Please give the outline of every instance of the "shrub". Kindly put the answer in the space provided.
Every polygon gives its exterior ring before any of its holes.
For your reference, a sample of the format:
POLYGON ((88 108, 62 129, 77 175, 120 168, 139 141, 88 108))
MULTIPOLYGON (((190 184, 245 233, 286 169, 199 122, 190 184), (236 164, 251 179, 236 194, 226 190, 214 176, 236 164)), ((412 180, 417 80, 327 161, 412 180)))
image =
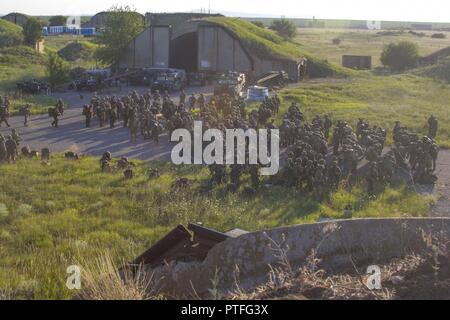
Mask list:
POLYGON ((119 61, 121 55, 131 41, 140 33, 144 30, 145 26, 144 21, 137 15, 136 11, 127 6, 123 7, 115 6, 108 10, 105 23, 105 27, 101 34, 97 38, 98 42, 101 46, 96 50, 96 57, 105 63, 109 64, 113 64, 119 61))
POLYGON ((56 53, 50 52, 48 55, 46 63, 46 73, 50 84, 52 88, 58 85, 62 84, 70 80, 69 74, 70 72, 70 67, 66 61, 60 57, 56 53))
POLYGON ((68 61, 76 61, 80 59, 90 59, 93 57, 94 53, 93 45, 87 42, 73 42, 68 44, 63 48, 58 51, 58 55, 64 59, 68 61))
POLYGON ((332 41, 333 44, 335 45, 339 45, 341 43, 341 39, 339 38, 334 38, 332 41))
POLYGON ((443 33, 435 33, 437 34, 433 34, 431 37, 435 39, 444 39, 448 37, 443 33))
POLYGON ((50 26, 65 26, 67 23, 67 17, 59 15, 58 16, 54 16, 49 19, 50 26))
POLYGON ((392 43, 386 46, 385 47, 381 55, 381 62, 386 66, 398 71, 403 71, 409 68, 416 67, 419 59, 418 47, 415 43, 407 41, 403 41, 396 43, 392 43))
POLYGON ((292 22, 288 20, 283 18, 284 19, 274 20, 271 25, 270 28, 271 29, 278 33, 282 37, 287 39, 291 39, 295 37, 296 33, 296 26, 292 22))
POLYGON ((261 28, 265 28, 265 26, 263 22, 259 21, 251 21, 253 24, 261 28))
POLYGON ((43 26, 41 22, 37 19, 35 18, 29 18, 25 24, 23 28, 23 30, 24 40, 26 44, 34 46, 36 42, 40 41, 42 38, 42 30, 43 26))

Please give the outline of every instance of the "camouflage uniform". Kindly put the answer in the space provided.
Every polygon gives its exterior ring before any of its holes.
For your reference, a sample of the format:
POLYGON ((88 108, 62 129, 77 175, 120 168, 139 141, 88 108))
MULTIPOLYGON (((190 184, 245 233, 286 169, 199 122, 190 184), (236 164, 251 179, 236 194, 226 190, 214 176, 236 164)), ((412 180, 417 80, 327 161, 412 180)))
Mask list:
POLYGON ((7 153, 7 159, 6 159, 9 163, 14 162, 15 162, 18 155, 17 145, 12 136, 7 136, 5 144, 7 153))
POLYGON ((437 134, 438 126, 438 120, 433 116, 435 115, 431 115, 429 119, 428 120, 428 126, 429 128, 428 133, 428 137, 432 139, 435 139, 437 134))
POLYGON ((7 160, 7 151, 5 141, 6 143, 6 141, 3 135, 0 132, 0 162, 3 162, 7 160))

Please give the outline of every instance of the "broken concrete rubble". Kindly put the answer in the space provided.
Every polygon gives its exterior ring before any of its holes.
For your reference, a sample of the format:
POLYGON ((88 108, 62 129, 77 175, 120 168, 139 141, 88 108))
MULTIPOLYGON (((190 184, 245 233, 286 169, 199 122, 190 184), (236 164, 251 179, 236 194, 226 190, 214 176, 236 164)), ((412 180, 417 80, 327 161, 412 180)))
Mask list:
POLYGON ((149 265, 146 270, 153 274, 153 279, 158 279, 157 289, 168 296, 178 298, 208 297, 212 284, 211 279, 217 279, 219 284, 217 290, 226 293, 234 290, 237 282, 242 290, 250 290, 267 282, 270 266, 277 266, 280 262, 278 251, 282 250, 286 255, 292 268, 296 269, 305 264, 307 258, 314 249, 316 257, 322 259, 321 268, 331 272, 344 272, 358 266, 368 266, 381 263, 393 258, 400 258, 412 252, 419 252, 427 246, 423 234, 436 234, 441 232, 448 236, 450 232, 450 218, 407 218, 405 219, 366 219, 344 220, 294 226, 242 234, 237 237, 228 237, 210 248, 205 256, 204 260, 184 261, 173 259, 166 264, 155 267, 149 265))

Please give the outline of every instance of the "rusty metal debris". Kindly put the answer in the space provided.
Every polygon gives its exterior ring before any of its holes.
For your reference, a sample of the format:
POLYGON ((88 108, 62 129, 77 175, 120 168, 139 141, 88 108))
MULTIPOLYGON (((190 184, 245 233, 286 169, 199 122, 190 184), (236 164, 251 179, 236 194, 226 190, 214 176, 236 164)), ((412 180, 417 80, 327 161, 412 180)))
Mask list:
POLYGON ((247 232, 239 229, 234 229, 226 233, 224 233, 208 228, 202 226, 198 224, 191 223, 186 227, 180 224, 154 245, 130 263, 130 266, 144 265, 153 267, 174 261, 190 262, 197 261, 203 261, 206 257, 208 253, 213 247, 229 238, 235 238, 247 232))

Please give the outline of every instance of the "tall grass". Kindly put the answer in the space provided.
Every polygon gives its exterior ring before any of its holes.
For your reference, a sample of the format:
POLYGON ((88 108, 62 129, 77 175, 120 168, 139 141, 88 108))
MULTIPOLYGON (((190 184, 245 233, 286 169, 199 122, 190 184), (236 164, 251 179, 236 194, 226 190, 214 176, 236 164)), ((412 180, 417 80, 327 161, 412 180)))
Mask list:
POLYGON ((70 298, 79 293, 66 289, 66 268, 81 261, 95 263, 94 257, 103 255, 106 251, 111 252, 111 259, 120 266, 122 261, 130 261, 180 223, 201 222, 205 225, 223 231, 239 228, 251 231, 316 221, 322 218, 344 218, 347 205, 352 205, 354 217, 377 216, 426 216, 434 199, 415 194, 406 187, 390 188, 386 190, 375 199, 367 198, 364 187, 355 187, 351 192, 342 188, 327 200, 319 204, 313 195, 282 187, 264 187, 254 196, 247 196, 242 190, 250 185, 249 176, 244 176, 241 193, 231 194, 226 191, 226 186, 218 186, 209 194, 201 193, 202 186, 209 178, 208 169, 195 166, 176 167, 166 163, 146 163, 137 161, 134 180, 124 180, 122 172, 102 173, 97 158, 84 157, 79 161, 69 161, 58 155, 54 155, 50 166, 42 166, 38 160, 21 160, 14 164, 1 164, 0 172, 0 290, 12 290, 13 298, 40 299, 61 299, 70 298), (173 189, 172 184, 179 177, 186 177, 195 181, 193 187, 188 189, 173 189), (160 169, 161 178, 151 180, 147 175, 149 167, 160 169))

